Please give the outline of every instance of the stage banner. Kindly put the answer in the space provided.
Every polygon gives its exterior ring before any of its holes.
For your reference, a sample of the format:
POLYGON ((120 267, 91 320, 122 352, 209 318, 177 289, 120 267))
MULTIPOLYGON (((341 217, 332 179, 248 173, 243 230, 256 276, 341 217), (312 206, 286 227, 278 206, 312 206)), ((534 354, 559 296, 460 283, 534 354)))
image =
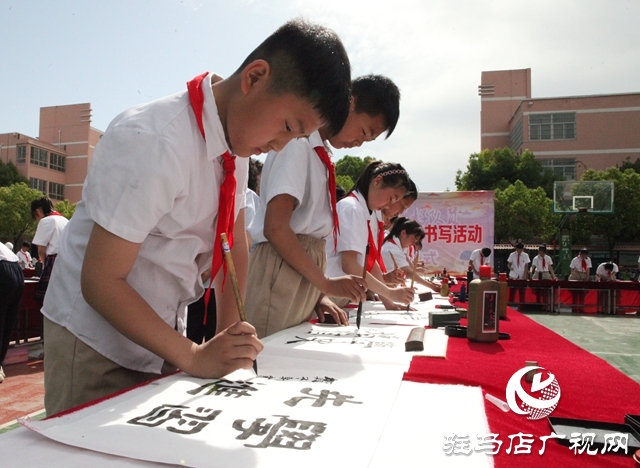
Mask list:
MULTIPOLYGON (((403 216, 414 219, 422 225, 425 232, 420 258, 424 263, 428 274, 439 272, 446 268, 450 274, 462 275, 466 274, 471 251, 488 246, 493 252, 494 240, 494 191, 461 191, 457 192, 421 192, 413 205, 404 212, 403 216)), ((491 264, 493 268, 494 256, 491 254, 491 264)))

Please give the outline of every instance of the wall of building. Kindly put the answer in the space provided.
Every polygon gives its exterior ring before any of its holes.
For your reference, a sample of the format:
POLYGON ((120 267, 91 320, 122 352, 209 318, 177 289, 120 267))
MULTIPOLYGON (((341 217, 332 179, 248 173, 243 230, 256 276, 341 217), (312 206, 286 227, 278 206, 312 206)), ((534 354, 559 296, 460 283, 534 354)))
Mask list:
POLYGON ((587 168, 602 170, 612 166, 619 166, 627 160, 635 161, 640 155, 640 93, 540 98, 531 98, 531 69, 482 72, 479 90, 481 101, 481 149, 492 149, 508 146, 518 153, 528 149, 546 166, 553 167, 568 178, 578 179, 587 168), (571 139, 532 139, 530 128, 532 116, 558 113, 575 113, 575 133, 571 139))
POLYGON ((44 107, 40 109, 40 119, 39 136, 35 138, 18 133, 10 133, 0 134, 0 160, 6 163, 10 161, 16 165, 20 174, 28 178, 33 188, 41 189, 37 181, 44 181, 46 185, 46 194, 56 201, 66 199, 73 204, 81 200, 82 187, 94 149, 103 132, 91 127, 91 105, 87 103, 61 106, 44 107), (46 167, 34 163, 31 157, 32 147, 47 153, 46 167), (52 168, 52 154, 62 156, 64 160, 64 170, 52 168), (64 187, 62 196, 51 191, 52 184, 60 184, 64 187), (18 150, 24 146, 25 161, 18 161, 18 150))

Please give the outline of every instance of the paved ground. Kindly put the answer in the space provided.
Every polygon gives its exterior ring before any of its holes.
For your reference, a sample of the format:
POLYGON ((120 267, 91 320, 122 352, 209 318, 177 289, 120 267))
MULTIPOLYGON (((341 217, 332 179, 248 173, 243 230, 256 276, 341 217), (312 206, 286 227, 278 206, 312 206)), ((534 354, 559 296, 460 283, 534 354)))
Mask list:
POLYGON ((640 316, 608 316, 526 313, 526 315, 569 340, 605 360, 624 373, 640 383, 640 316))

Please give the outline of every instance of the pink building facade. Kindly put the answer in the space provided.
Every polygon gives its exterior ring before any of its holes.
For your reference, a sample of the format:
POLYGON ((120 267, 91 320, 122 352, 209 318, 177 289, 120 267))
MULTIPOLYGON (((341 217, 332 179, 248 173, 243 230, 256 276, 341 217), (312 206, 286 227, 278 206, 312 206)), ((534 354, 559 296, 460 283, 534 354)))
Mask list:
POLYGON ((640 93, 559 97, 549 98, 532 98, 531 87, 531 69, 492 71, 482 72, 479 93, 481 100, 481 149, 509 147, 519 154, 528 148, 542 164, 568 180, 578 180, 585 169, 603 170, 612 166, 619 166, 627 160, 634 162, 640 157, 640 93))
POLYGON ((16 165, 20 174, 28 178, 31 187, 41 191, 55 202, 66 199, 73 204, 81 200, 82 187, 96 145, 104 133, 91 126, 91 105, 87 103, 70 105, 46 107, 40 109, 39 137, 35 138, 16 132, 0 134, 0 160, 5 163, 11 162, 16 165))

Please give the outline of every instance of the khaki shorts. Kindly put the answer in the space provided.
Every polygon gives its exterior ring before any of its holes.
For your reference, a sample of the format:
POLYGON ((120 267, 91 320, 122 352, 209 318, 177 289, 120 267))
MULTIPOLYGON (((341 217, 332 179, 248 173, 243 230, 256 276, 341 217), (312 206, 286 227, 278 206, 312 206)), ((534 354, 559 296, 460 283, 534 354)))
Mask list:
MULTIPOLYGON (((44 317, 44 334, 46 338, 44 344, 45 356, 44 361, 45 407, 48 417, 66 410, 115 393, 160 376, 161 374, 145 373, 124 368, 100 354, 84 343, 65 328, 51 321, 44 317)), ((175 367, 165 363, 162 369, 162 374, 168 373, 174 371, 175 367)))
MULTIPOLYGON (((315 306, 320 296, 320 291, 287 263, 283 259, 268 241, 257 245, 251 255, 245 305, 247 320, 256 328, 259 339, 309 320, 313 314, 315 306)), ((296 237, 314 263, 324 271, 326 266, 325 241, 301 234, 296 237)))

